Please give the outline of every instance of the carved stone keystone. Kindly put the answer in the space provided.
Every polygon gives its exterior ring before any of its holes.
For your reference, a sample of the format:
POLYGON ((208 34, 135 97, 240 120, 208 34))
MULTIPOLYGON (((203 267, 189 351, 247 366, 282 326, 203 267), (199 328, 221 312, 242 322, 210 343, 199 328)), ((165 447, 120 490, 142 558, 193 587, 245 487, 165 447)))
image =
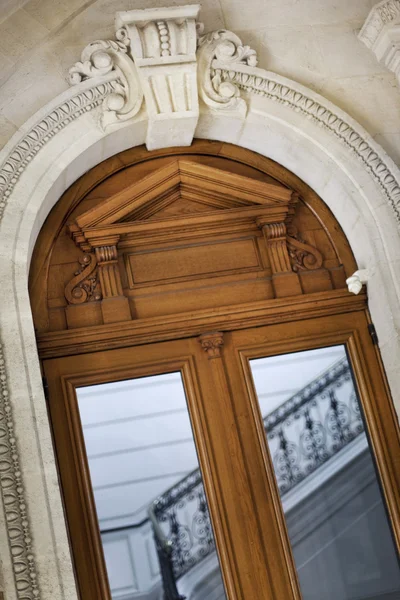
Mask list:
POLYGON ((359 38, 375 55, 378 61, 394 73, 400 84, 400 2, 397 0, 383 0, 374 6, 370 12, 359 34, 359 38))
POLYGON ((193 138, 199 115, 198 94, 197 90, 196 35, 196 18, 200 9, 199 5, 118 12, 116 18, 116 25, 123 30, 130 41, 130 52, 137 68, 145 99, 149 120, 146 145, 149 150, 177 145, 190 145, 193 138))

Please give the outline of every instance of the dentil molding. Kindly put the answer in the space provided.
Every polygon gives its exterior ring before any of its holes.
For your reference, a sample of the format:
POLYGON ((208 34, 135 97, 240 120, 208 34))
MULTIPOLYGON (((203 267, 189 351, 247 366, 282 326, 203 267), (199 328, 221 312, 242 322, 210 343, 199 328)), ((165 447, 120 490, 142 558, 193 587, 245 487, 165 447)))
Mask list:
POLYGON ((375 55, 378 61, 395 73, 400 84, 400 0, 383 0, 374 7, 369 14, 366 21, 359 34, 359 38, 375 55))
MULTIPOLYGON (((257 67, 256 53, 231 32, 222 30, 202 35, 201 26, 196 23, 199 6, 190 6, 117 13, 115 40, 93 41, 83 50, 81 58, 69 71, 71 90, 55 100, 24 128, 0 166, 0 220, 19 178, 45 145, 73 121, 90 111, 99 114, 99 126, 104 129, 124 127, 145 111, 147 118, 147 145, 149 149, 191 144, 199 115, 200 105, 208 111, 228 114, 237 120, 245 120, 251 95, 257 95, 281 104, 320 126, 359 160, 363 168, 380 187, 396 218, 400 223, 400 183, 386 155, 367 133, 343 113, 322 98, 296 83, 257 67)), ((5 510, 17 595, 20 600, 39 600, 41 596, 22 473, 20 468, 19 445, 14 432, 12 403, 10 399, 6 362, 0 346, 0 484, 5 510)), ((386 26, 394 24, 400 12, 400 0, 389 0, 379 4, 369 32, 364 28, 364 41, 374 45, 386 26)))

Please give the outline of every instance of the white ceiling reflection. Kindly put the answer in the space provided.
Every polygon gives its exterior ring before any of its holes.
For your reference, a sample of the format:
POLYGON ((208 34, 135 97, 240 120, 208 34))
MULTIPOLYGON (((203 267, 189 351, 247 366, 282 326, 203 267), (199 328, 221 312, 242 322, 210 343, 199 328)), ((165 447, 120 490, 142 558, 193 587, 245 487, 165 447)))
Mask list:
MULTIPOLYGON (((86 387, 76 389, 100 526, 104 530, 137 523, 147 516, 147 507, 152 500, 198 466, 197 459, 183 385, 180 373, 171 373, 149 377, 86 387)), ((338 360, 344 356, 344 347, 339 346, 251 361, 253 375, 259 395, 261 411, 264 417, 338 360)))

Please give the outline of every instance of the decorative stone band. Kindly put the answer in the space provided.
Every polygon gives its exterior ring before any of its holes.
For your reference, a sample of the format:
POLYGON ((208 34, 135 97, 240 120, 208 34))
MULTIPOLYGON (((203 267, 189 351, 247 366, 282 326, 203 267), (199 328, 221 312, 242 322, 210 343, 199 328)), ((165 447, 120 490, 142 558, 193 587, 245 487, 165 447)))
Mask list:
POLYGON ((33 158, 45 144, 67 125, 85 113, 102 104, 107 97, 114 92, 116 83, 112 80, 106 80, 96 85, 94 81, 94 87, 79 92, 53 109, 33 127, 15 147, 0 168, 0 220, 1 220, 8 198, 11 194, 19 178, 33 158))
POLYGON ((211 77, 218 73, 219 78, 223 81, 235 86, 239 90, 264 96, 270 99, 281 103, 313 120, 332 134, 353 151, 356 156, 364 165, 382 189, 395 214, 397 220, 400 224, 400 183, 391 172, 384 160, 379 155, 377 149, 373 148, 368 141, 349 124, 322 104, 309 97, 293 86, 289 80, 284 84, 273 80, 270 74, 261 69, 255 68, 249 68, 243 65, 230 66, 226 68, 224 64, 219 61, 213 61, 211 77))
POLYGON ((0 344, 0 485, 2 493, 6 521, 16 583, 17 596, 19 600, 39 600, 40 594, 35 565, 29 521, 25 497, 25 493, 19 461, 19 454, 14 429, 9 391, 7 385, 7 377, 3 349, 0 344))

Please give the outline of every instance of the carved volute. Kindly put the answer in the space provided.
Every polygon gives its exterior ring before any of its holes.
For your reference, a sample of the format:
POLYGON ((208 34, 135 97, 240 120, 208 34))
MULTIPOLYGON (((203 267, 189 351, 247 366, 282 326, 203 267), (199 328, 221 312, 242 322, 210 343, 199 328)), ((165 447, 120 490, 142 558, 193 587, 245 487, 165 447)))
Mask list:
POLYGON ((113 158, 96 168, 96 173, 82 178, 77 199, 73 186, 52 212, 42 232, 43 246, 39 243, 32 264, 31 287, 45 282, 46 293, 33 308, 40 338, 67 329, 73 331, 84 326, 106 327, 112 323, 130 323, 136 327, 153 319, 175 319, 184 324, 186 314, 196 311, 209 316, 225 307, 247 307, 252 310, 261 302, 279 308, 281 300, 287 297, 301 298, 311 294, 330 294, 345 289, 345 280, 355 266, 346 242, 321 201, 303 184, 272 163, 249 152, 218 144, 196 142, 191 149, 177 149, 174 157, 140 150, 124 152, 118 165, 113 158), (329 217, 322 223, 317 212, 329 217), (53 248, 44 256, 43 247, 53 248))

